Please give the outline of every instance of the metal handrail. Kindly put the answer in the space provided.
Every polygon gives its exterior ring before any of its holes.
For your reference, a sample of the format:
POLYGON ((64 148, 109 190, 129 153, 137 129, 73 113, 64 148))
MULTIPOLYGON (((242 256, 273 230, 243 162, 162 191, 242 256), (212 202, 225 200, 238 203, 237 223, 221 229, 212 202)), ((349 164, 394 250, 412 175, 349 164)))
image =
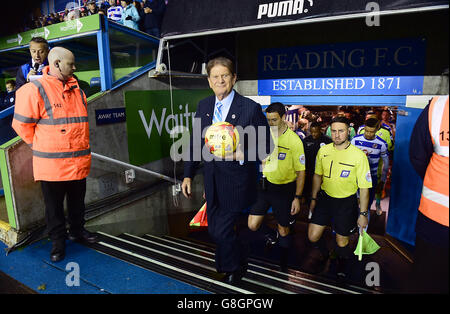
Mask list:
POLYGON ((14 112, 14 108, 15 106, 14 105, 12 106, 0 111, 0 119, 1 119, 8 116, 13 114, 14 112))
POLYGON ((110 162, 117 164, 139 171, 143 172, 164 180, 171 182, 175 184, 179 184, 182 182, 180 181, 175 179, 161 174, 144 168, 140 167, 118 160, 105 156, 92 152, 91 151, 91 155, 96 158, 102 160, 110 162))

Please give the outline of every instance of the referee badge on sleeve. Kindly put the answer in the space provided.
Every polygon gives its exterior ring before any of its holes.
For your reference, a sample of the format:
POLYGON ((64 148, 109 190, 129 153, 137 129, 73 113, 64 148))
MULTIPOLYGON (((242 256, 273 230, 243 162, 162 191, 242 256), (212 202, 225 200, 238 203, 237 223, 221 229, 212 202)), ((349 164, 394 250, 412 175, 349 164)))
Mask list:
POLYGON ((370 171, 368 171, 365 177, 368 182, 372 182, 371 174, 370 171))
POLYGON ((303 155, 300 155, 299 160, 302 165, 305 165, 305 155, 301 154, 303 155))

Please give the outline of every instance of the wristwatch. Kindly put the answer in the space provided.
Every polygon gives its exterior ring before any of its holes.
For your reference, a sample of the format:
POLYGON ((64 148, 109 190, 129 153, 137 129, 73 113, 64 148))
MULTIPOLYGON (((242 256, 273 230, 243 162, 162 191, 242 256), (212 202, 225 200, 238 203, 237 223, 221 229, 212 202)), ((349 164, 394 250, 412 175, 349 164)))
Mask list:
POLYGON ((295 195, 295 198, 300 199, 302 198, 302 195, 295 195))
POLYGON ((360 212, 359 214, 365 217, 368 217, 368 211, 362 211, 364 212, 360 212))

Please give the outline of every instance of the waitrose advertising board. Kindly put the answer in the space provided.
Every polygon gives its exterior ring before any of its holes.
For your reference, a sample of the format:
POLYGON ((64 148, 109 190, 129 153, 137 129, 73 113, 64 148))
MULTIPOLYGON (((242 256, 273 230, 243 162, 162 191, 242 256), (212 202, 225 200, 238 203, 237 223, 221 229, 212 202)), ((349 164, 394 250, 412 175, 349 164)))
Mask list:
POLYGON ((126 122, 127 123, 128 145, 129 159, 131 164, 140 165, 165 158, 170 156, 170 148, 174 142, 181 139, 182 133, 178 131, 187 127, 192 131, 192 124, 198 102, 205 97, 212 95, 212 91, 208 89, 203 90, 172 90, 173 106, 171 106, 171 101, 170 92, 166 90, 162 91, 125 91, 125 98, 126 122))

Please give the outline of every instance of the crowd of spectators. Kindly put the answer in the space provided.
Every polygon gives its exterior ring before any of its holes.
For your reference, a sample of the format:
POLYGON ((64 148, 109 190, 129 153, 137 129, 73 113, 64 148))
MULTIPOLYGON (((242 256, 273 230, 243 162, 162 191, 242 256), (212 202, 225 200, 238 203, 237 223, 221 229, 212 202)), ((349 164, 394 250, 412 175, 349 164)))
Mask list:
MULTIPOLYGON (((331 131, 331 121, 338 117, 345 117, 349 122, 349 129, 348 140, 351 142, 353 138, 360 134, 365 133, 365 124, 368 119, 373 118, 379 122, 376 134, 377 138, 386 142, 389 158, 389 164, 386 175, 385 181, 381 181, 382 175, 381 167, 379 173, 375 176, 380 177, 380 186, 374 190, 376 202, 375 205, 377 214, 381 215, 382 211, 381 204, 381 200, 388 194, 390 189, 391 171, 392 166, 397 114, 396 110, 389 107, 342 106, 329 108, 329 109, 321 107, 297 105, 291 105, 287 107, 285 120, 289 128, 297 134, 306 146, 311 144, 305 142, 310 142, 313 131, 313 127, 318 129, 323 137, 331 141, 332 136, 331 131)), ((371 205, 372 196, 369 206, 371 205)))
POLYGON ((59 12, 54 12, 47 15, 35 15, 29 18, 25 23, 21 31, 25 31, 59 23, 96 14, 103 14, 113 21, 160 38, 160 29, 163 17, 168 0, 139 0, 135 1, 129 0, 111 0, 95 1, 83 0, 82 6, 78 8, 69 9, 59 12))
POLYGON ((396 112, 391 110, 389 107, 371 107, 349 106, 341 106, 335 111, 313 111, 311 106, 306 107, 302 105, 290 105, 292 106, 287 106, 286 121, 289 127, 303 139, 310 134, 309 132, 311 123, 316 122, 321 126, 322 133, 326 133, 328 127, 332 119, 338 116, 345 116, 350 122, 350 127, 354 129, 355 133, 351 135, 353 137, 364 123, 368 114, 372 114, 376 115, 378 120, 382 121, 389 129, 393 137, 395 134, 395 130, 396 112))
MULTIPOLYGON (((168 0, 141 0, 137 1, 127 0, 105 0, 99 1, 87 0, 83 0, 81 7, 77 7, 60 12, 55 12, 42 16, 34 12, 30 18, 24 23, 22 28, 16 31, 21 32, 55 24, 88 16, 98 14, 102 14, 111 21, 145 32, 156 37, 160 37, 160 30, 162 19, 168 0)), ((6 92, 3 85, 0 89, 0 111, 14 105, 15 98, 14 91, 22 85, 16 85, 14 80, 5 81, 6 92)))

